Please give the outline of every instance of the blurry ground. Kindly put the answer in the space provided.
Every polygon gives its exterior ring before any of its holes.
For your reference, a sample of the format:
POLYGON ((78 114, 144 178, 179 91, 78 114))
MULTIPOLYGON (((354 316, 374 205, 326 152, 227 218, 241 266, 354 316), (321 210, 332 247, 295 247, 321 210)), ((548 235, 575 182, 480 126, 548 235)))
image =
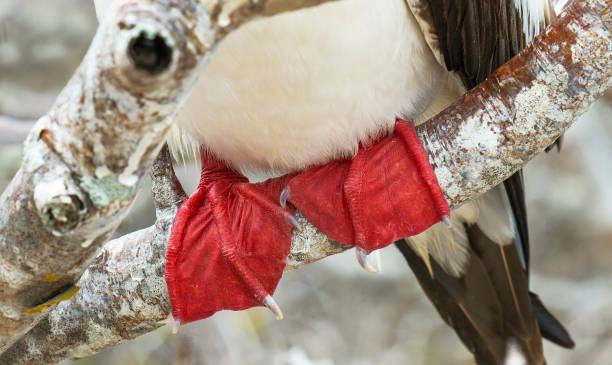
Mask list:
MULTIPOLYGON (((471 356, 462 346, 452 331, 445 326, 424 296, 394 248, 390 246, 382 254, 383 274, 370 276, 357 267, 352 252, 326 259, 284 277, 275 295, 287 318, 277 323, 265 310, 219 313, 207 320, 182 327, 178 336, 171 336, 167 327, 91 358, 63 364, 95 365, 102 364, 276 364, 280 365, 383 364, 472 364, 471 356)), ((571 352, 547 344, 545 351, 550 364, 610 364, 612 356, 612 189, 612 97, 594 107, 566 134, 563 152, 539 156, 526 169, 527 196, 533 252, 533 273, 532 286, 568 327, 577 343, 577 348, 571 352)), ((27 120, 34 119, 49 109, 56 95, 80 60, 97 26, 91 2, 87 0, 0 0, 0 115, 27 120)), ((21 145, 0 145, 0 191, 12 176, 19 163, 21 145)), ((136 210, 120 229, 126 232, 151 224, 153 209, 148 199, 148 191, 143 191, 136 210)), ((197 182, 198 171, 183 172, 184 181, 197 182)))

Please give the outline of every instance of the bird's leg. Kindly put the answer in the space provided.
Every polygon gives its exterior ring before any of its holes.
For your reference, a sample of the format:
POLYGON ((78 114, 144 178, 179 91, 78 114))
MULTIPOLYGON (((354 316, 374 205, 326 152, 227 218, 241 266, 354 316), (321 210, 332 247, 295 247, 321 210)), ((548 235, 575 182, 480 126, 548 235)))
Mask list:
POLYGON ((407 150, 413 157, 417 165, 419 172, 427 184, 431 197, 432 197, 437 208, 442 221, 447 227, 451 226, 450 216, 445 211, 448 206, 438 184, 436 176, 430 166, 425 153, 423 153, 423 147, 411 123, 403 120, 397 120, 395 127, 395 133, 402 139, 407 150))
MULTIPOLYGON (((369 240, 361 233, 367 231, 363 227, 367 226, 368 216, 364 200, 363 192, 372 189, 364 177, 368 174, 371 167, 372 161, 380 161, 371 148, 361 147, 359 153, 352 159, 344 185, 344 193, 347 198, 350 213, 354 227, 356 247, 356 258, 363 269, 370 273, 378 272, 367 260, 368 253, 359 243, 365 243, 369 240)), ((435 174, 432 170, 424 150, 412 124, 402 120, 397 120, 395 128, 395 135, 403 142, 405 151, 409 154, 405 157, 413 161, 417 173, 425 184, 423 193, 430 195, 434 206, 441 220, 449 227, 451 223, 447 203, 439 187, 435 174)), ((384 194, 383 187, 378 187, 377 194, 384 194)), ((397 168, 392 163, 388 168, 397 168)), ((380 172, 386 174, 389 170, 380 172)))
POLYGON ((288 196, 288 188, 284 189, 279 198, 279 202, 272 200, 262 193, 260 189, 256 187, 256 185, 245 183, 235 185, 236 191, 244 197, 261 206, 266 208, 268 210, 284 217, 292 226, 294 228, 301 230, 300 226, 296 218, 293 214, 286 210, 286 200, 288 196), (286 194, 284 201, 283 200, 283 194, 286 194))
MULTIPOLYGON (((353 158, 344 187, 345 193, 354 204, 352 205, 350 209, 353 216, 355 225, 359 226, 362 221, 362 215, 364 207, 360 204, 362 199, 358 198, 360 192, 363 187, 364 182, 362 178, 366 157, 363 153, 359 153, 353 158)), ((372 265, 368 260, 368 252, 364 249, 360 247, 355 247, 355 252, 357 261, 363 270, 374 275, 380 271, 372 265)), ((357 237, 358 240, 364 240, 360 237, 357 237)), ((356 231, 361 231, 358 227, 356 231)))
POLYGON ((237 253, 237 248, 238 244, 230 232, 229 220, 225 215, 227 212, 222 208, 224 196, 218 189, 223 189, 217 184, 213 184, 208 194, 212 207, 213 216, 219 232, 220 239, 219 246, 222 254, 234 271, 246 286, 251 290, 254 297, 263 304, 270 309, 278 320, 283 319, 283 314, 278 305, 262 284, 237 253))
POLYGON ((207 317, 220 310, 241 310, 260 305, 268 307, 279 320, 283 318, 282 312, 272 296, 286 265, 286 258, 290 251, 292 225, 298 224, 293 213, 293 206, 281 207, 278 200, 285 182, 276 180, 262 183, 252 184, 243 176, 228 167, 223 163, 201 150, 202 172, 199 186, 187 201, 183 203, 177 212, 168 245, 166 267, 166 279, 171 300, 175 326, 207 317))
POLYGON ((231 230, 231 219, 227 215, 231 213, 224 207, 228 204, 223 200, 227 199, 228 179, 232 174, 236 175, 229 187, 252 204, 256 204, 268 212, 282 217, 294 227, 300 227, 295 216, 278 203, 263 193, 260 186, 246 182, 244 177, 226 167, 208 156, 205 156, 203 151, 202 156, 202 179, 201 184, 207 188, 207 195, 210 202, 214 220, 218 230, 220 240, 219 247, 223 256, 241 280, 252 292, 255 298, 272 311, 278 321, 283 318, 283 314, 279 306, 262 284, 255 274, 251 271, 242 258, 242 256, 237 254, 239 244, 231 230))

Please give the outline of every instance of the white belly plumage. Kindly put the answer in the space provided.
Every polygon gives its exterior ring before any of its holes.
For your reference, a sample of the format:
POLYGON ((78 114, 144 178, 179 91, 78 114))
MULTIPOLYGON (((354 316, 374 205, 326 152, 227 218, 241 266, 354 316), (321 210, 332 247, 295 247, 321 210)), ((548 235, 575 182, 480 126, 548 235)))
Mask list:
POLYGON ((228 36, 219 46, 196 85, 179 119, 179 124, 195 142, 203 145, 234 168, 243 171, 288 172, 355 154, 359 144, 391 132, 396 117, 415 118, 426 108, 446 74, 434 58, 404 0, 344 0, 249 23, 228 36))

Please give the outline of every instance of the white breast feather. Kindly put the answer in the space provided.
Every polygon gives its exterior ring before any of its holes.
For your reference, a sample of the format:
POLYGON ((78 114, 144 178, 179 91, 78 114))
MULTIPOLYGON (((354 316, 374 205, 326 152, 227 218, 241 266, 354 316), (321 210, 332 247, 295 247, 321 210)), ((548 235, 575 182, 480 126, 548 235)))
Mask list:
POLYGON ((180 126, 193 138, 238 170, 289 172, 335 159, 354 155, 360 142, 367 142, 391 131, 397 117, 414 118, 427 106, 444 73, 431 54, 412 15, 407 10, 403 0, 344 0, 249 23, 230 35, 221 43, 194 89, 179 119, 180 126))

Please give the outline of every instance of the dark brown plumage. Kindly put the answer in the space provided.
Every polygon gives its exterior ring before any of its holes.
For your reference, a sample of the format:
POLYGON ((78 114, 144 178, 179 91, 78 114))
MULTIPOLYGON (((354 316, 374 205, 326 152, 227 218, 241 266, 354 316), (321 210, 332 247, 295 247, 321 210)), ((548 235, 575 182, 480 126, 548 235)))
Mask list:
MULTIPOLYGON (((447 69, 456 73, 463 82, 465 87, 469 89, 481 82, 496 69, 523 49, 527 45, 526 36, 523 32, 523 23, 524 19, 515 5, 515 0, 408 0, 409 5, 421 25, 426 24, 425 34, 431 47, 437 55, 438 59, 447 69)), ((543 20, 547 25, 554 17, 553 8, 551 4, 545 11, 543 20)))
MULTIPOLYGON (((466 228, 469 243, 470 261, 463 276, 457 277, 448 274, 432 259, 432 276, 422 259, 403 240, 396 243, 415 274, 420 284, 444 320, 452 327, 480 364, 503 364, 510 343, 514 342, 525 356, 529 364, 545 364, 541 340, 542 335, 563 347, 573 347, 573 342, 565 329, 544 306, 537 296, 529 291, 528 279, 529 263, 529 242, 522 173, 520 170, 503 184, 505 188, 515 222, 515 241, 511 244, 501 245, 487 237, 475 224, 466 228)), ((532 0, 542 4, 543 8, 540 19, 532 15, 530 20, 525 8, 522 13, 515 4, 521 1, 508 0, 408 0, 409 5, 438 61, 449 70, 453 71, 466 89, 473 88, 527 45, 528 37, 524 32, 524 22, 540 21, 537 27, 548 24, 554 16, 552 5, 546 0, 532 0)))
MULTIPOLYGON (((540 364, 544 362, 539 334, 536 329, 520 325, 515 328, 513 315, 514 309, 506 309, 514 302, 504 303, 498 295, 499 290, 496 285, 506 285, 500 277, 492 281, 487 263, 474 250, 470 251, 471 259, 464 275, 458 278, 448 274, 433 260, 431 264, 434 275, 431 275, 423 261, 405 242, 399 240, 396 244, 410 266, 424 291, 436 308, 445 322, 454 329, 467 348, 473 353, 478 364, 503 364, 510 336, 514 336, 516 344, 531 351, 524 351, 531 364, 540 364), (508 315, 503 315, 505 309, 509 311, 508 315)), ((521 301, 522 315, 531 315, 529 307, 524 308, 524 301, 521 301)), ((531 317, 530 324, 535 323, 531 317)))

